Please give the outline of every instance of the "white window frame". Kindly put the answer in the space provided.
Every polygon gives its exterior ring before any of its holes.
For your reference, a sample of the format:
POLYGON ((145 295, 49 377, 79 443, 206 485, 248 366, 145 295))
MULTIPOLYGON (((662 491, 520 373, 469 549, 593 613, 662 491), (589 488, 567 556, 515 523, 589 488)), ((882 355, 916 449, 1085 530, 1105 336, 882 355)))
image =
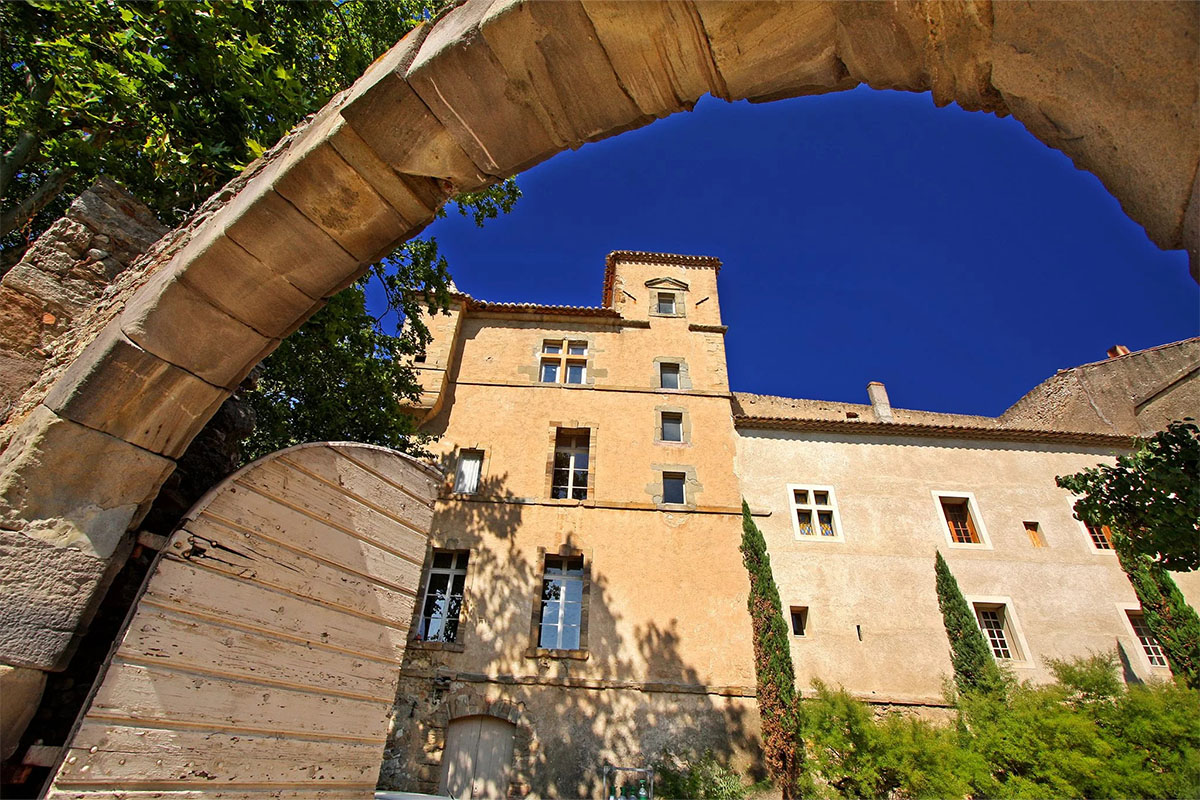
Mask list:
POLYGON ((666 391, 680 391, 682 384, 682 366, 681 362, 665 362, 659 362, 658 376, 659 380, 659 389, 666 391), (675 369, 675 375, 676 387, 671 387, 663 386, 663 366, 673 366, 675 369))
POLYGON ((951 548, 982 550, 993 550, 992 544, 976 499, 972 492, 937 490, 931 490, 931 494, 937 519, 947 544, 951 548), (942 498, 953 499, 966 499, 968 511, 975 526, 980 542, 976 543, 964 543, 955 541, 952 531, 948 522, 941 502, 942 498))
POLYGON ((1032 654, 1024 635, 1012 598, 1007 596, 987 596, 971 595, 964 597, 970 609, 977 626, 985 640, 989 652, 997 663, 1023 669, 1034 669, 1036 665, 1032 658, 1032 654), (1003 606, 1006 634, 1011 637, 1010 650, 1015 646, 1019 657, 1010 659, 995 658, 987 633, 979 623, 979 617, 976 605, 989 606, 1003 606))
POLYGON ((684 413, 681 411, 661 411, 659 414, 659 441, 666 443, 679 444, 685 442, 684 425, 684 413), (679 438, 675 439, 670 439, 666 438, 666 433, 665 426, 668 416, 678 421, 678 428, 679 438))
POLYGON ((687 473, 679 470, 661 470, 660 475, 662 498, 661 502, 663 505, 678 506, 682 506, 687 505, 688 499, 688 492, 687 488, 688 478, 687 473), (681 484, 683 498, 681 502, 668 501, 666 498, 666 483, 668 474, 673 477, 678 476, 682 477, 681 484))
POLYGON ((1091 533, 1086 524, 1083 520, 1076 520, 1085 539, 1086 546, 1094 555, 1109 556, 1116 556, 1115 548, 1112 544, 1110 538, 1110 546, 1106 549, 1097 547, 1091 533))
POLYGON ((542 358, 539 363, 539 383, 555 385, 559 384, 562 370, 560 361, 556 359, 548 359, 542 358), (554 368, 554 380, 547 380, 545 371, 548 366, 554 368))
POLYGON ((537 648, 541 650, 557 650, 580 651, 584 649, 584 615, 583 610, 586 601, 585 584, 586 564, 583 556, 564 556, 547 553, 543 558, 541 591, 543 596, 539 601, 539 608, 537 632, 537 648), (557 582, 562 585, 562 597, 559 602, 558 618, 552 627, 556 633, 558 647, 546 647, 541 638, 542 629, 546 627, 546 605, 544 597, 546 583, 557 582), (567 584, 579 583, 580 599, 578 603, 580 607, 579 622, 577 633, 579 640, 574 648, 561 647, 565 625, 567 601, 567 584), (564 564, 568 561, 578 558, 581 564, 580 575, 568 575, 566 570, 551 573, 547 571, 546 562, 550 558, 563 560, 564 564))
POLYGON ((679 292, 671 290, 666 290, 654 289, 655 296, 654 301, 654 307, 656 315, 665 316, 679 316, 679 303, 680 299, 679 292), (663 311, 661 304, 663 296, 669 296, 671 299, 671 311, 663 311))
MULTIPOLYGON (((1157 666, 1150 662, 1149 657, 1142 642, 1135 629, 1129 616, 1130 612, 1140 615, 1144 618, 1144 611, 1139 603, 1116 603, 1116 607, 1123 623, 1124 630, 1133 643, 1133 648, 1137 653, 1144 668, 1155 674, 1164 675, 1170 675, 1170 666, 1157 666)), ((1163 644, 1159 643, 1160 649, 1163 644)))
MULTIPOLYGON (((447 575, 448 598, 453 597, 452 591, 455 577, 461 575, 463 579, 463 591, 456 616, 456 635, 453 640, 421 638, 420 641, 440 643, 459 643, 461 639, 462 618, 466 603, 466 584, 471 554, 469 550, 451 550, 435 549, 430 558, 430 567, 425 577, 425 584, 421 599, 417 628, 418 637, 428 634, 427 619, 434 619, 425 615, 425 610, 428 603, 433 575, 447 575), (433 567, 437 553, 452 553, 453 557, 451 567, 433 567), (460 558, 465 554, 467 563, 460 567, 460 558)), ((449 617, 444 606, 442 612, 436 616, 442 620, 442 630, 445 631, 445 622, 449 617)))
POLYGON ((563 371, 563 382, 567 385, 585 385, 587 381, 587 374, 586 361, 582 360, 573 360, 568 358, 565 363, 565 368, 563 371), (578 367, 580 371, 580 378, 577 382, 570 379, 570 372, 573 367, 578 367))
POLYGON ((455 466, 455 476, 452 491, 457 494, 477 494, 483 478, 483 468, 485 460, 485 451, 479 448, 465 448, 460 450, 455 466), (468 490, 462 488, 464 475, 463 466, 477 455, 479 468, 475 476, 475 488, 468 490))
POLYGON ((558 500, 573 500, 577 502, 587 499, 592 466, 592 455, 590 450, 591 438, 590 429, 565 429, 561 428, 556 430, 554 452, 555 458, 551 465, 551 499, 558 500), (554 498, 554 474, 556 470, 557 454, 564 453, 568 455, 568 479, 566 489, 567 496, 563 498, 554 498), (585 479, 582 487, 576 485, 575 481, 577 456, 582 453, 587 455, 587 468, 582 470, 585 474, 585 479), (577 442, 581 438, 587 440, 583 446, 573 443, 569 445, 561 445, 556 441, 560 435, 570 436, 573 442, 577 442), (580 498, 574 498, 574 491, 577 487, 583 489, 584 497, 580 498), (582 432, 563 433, 566 431, 586 431, 582 432))
POLYGON ((835 492, 832 486, 805 484, 787 484, 787 505, 791 519, 795 541, 814 542, 845 542, 844 531, 840 518, 835 492), (813 511, 813 523, 819 530, 819 522, 818 511, 829 510, 833 511, 833 521, 836 535, 831 537, 818 534, 805 535, 800 532, 798 516, 796 512, 801 509, 807 509, 813 511), (828 505, 817 505, 815 501, 807 504, 796 504, 794 490, 807 490, 811 496, 813 492, 827 492, 830 501, 828 505))

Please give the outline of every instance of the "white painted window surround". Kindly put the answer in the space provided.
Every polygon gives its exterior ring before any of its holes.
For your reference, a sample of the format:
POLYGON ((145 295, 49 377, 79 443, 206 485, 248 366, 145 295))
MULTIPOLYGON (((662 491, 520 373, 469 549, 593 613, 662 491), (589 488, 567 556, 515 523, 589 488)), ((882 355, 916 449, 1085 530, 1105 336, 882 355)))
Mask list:
POLYGON ((952 548, 989 550, 993 549, 978 502, 972 492, 941 490, 930 490, 938 523, 943 534, 948 547, 952 548), (959 542, 955 539, 942 504, 942 498, 953 500, 965 500, 967 509, 979 540, 978 543, 959 542))
POLYGON ((1012 598, 1005 596, 984 596, 972 595, 964 597, 971 608, 977 624, 989 645, 989 649, 996 657, 997 650, 995 634, 989 635, 988 624, 982 611, 999 611, 998 617, 1012 658, 995 657, 998 662, 1016 668, 1031 669, 1036 667, 1036 661, 1025 639, 1012 598))
POLYGON ((834 490, 833 486, 801 484, 787 484, 787 501, 793 527, 794 537, 797 541, 816 542, 845 542, 834 490))

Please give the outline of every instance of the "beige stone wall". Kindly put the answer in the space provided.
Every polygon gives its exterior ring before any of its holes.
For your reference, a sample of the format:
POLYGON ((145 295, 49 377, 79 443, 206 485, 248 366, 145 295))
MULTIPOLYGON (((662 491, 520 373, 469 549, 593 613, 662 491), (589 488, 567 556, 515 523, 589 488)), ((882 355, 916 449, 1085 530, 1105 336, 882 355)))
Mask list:
MULTIPOLYGON (((934 586, 934 554, 940 549, 967 597, 1008 597, 1028 651, 1012 671, 1020 679, 1049 680, 1043 658, 1063 658, 1122 647, 1130 672, 1142 679, 1167 670, 1151 670, 1118 607, 1138 602, 1113 553, 1095 550, 1082 524, 1073 518, 1070 494, 1055 487, 1054 478, 1112 458, 1113 451, 1075 445, 1011 444, 962 440, 740 429, 737 466, 747 500, 754 509, 771 512, 757 521, 766 538, 783 605, 809 607, 807 636, 791 641, 798 679, 803 686, 815 678, 878 698, 937 699, 952 668, 934 586), (833 486, 845 541, 841 542, 797 540, 792 523, 787 484, 833 486), (971 492, 990 547, 952 547, 932 491, 971 492), (1047 547, 1033 547, 1022 523, 1038 522, 1047 547)), ((1180 581, 1193 604, 1198 597, 1194 580, 1180 581)))
POLYGON ((661 264, 620 264, 615 275, 617 286, 642 286, 639 304, 617 303, 631 317, 524 308, 515 313, 475 309, 433 321, 434 342, 422 370, 432 383, 446 377, 439 402, 422 428, 442 437, 433 447, 448 475, 433 523, 432 548, 470 549, 471 557, 457 644, 412 643, 406 662, 408 697, 402 689, 384 785, 436 789, 441 746, 426 740, 450 720, 431 680, 441 674, 455 687, 470 685, 520 705, 529 734, 541 752, 516 756, 522 772, 513 789, 548 796, 591 795, 604 757, 635 765, 654 758, 668 745, 687 750, 714 747, 749 767, 757 744, 752 647, 745 605, 747 580, 740 556, 740 493, 733 469, 734 441, 717 298, 715 269, 661 264), (544 553, 581 552, 590 577, 586 600, 586 652, 560 657, 538 651, 534 624, 544 553), (557 428, 590 429, 589 494, 585 501, 550 499, 550 463, 557 428), (587 378, 582 386, 540 383, 538 365, 547 338, 587 342, 587 378), (686 283, 677 317, 645 314, 650 291, 643 283, 660 277, 686 283), (485 451, 479 492, 471 497, 451 493, 458 453, 467 448, 485 451), (661 506, 663 470, 687 474, 685 506, 661 506), (662 411, 683 413, 684 443, 655 441, 662 411), (667 359, 683 363, 680 391, 659 389, 658 362, 667 359))

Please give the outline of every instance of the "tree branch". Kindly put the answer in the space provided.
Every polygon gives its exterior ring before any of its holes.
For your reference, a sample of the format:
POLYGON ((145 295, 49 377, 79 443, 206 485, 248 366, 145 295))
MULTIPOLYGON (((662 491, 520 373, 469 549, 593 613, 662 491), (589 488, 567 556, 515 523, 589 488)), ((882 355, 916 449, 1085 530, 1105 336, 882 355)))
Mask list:
MULTIPOLYGON (((44 126, 38 122, 22 129, 13 147, 3 154, 3 159, 0 163, 0 196, 5 196, 10 182, 20 168, 26 165, 39 150, 45 134, 44 126)), ((34 117, 40 120, 43 116, 44 107, 53 92, 54 84, 53 80, 39 81, 27 64, 28 79, 31 83, 30 98, 34 107, 40 107, 34 117)))
POLYGON ((59 168, 48 174, 41 184, 33 193, 22 200, 16 206, 5 210, 0 218, 0 237, 8 236, 12 232, 24 226, 62 191, 75 173, 73 169, 59 168))

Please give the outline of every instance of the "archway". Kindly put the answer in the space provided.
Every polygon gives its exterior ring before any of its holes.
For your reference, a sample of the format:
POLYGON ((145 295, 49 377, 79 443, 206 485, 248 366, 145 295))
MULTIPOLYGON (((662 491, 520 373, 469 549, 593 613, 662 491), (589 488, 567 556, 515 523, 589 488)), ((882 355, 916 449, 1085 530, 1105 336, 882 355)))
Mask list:
POLYGON ((358 276, 362 267, 421 230, 448 197, 515 173, 555 154, 691 107, 702 94, 757 101, 843 90, 863 83, 878 88, 933 92, 934 102, 1015 115, 1039 139, 1097 175, 1160 247, 1189 247, 1194 262, 1200 226, 1197 174, 1197 53, 1200 7, 1192 3, 758 3, 670 0, 641 3, 468 1, 407 36, 319 114, 205 205, 189 225, 169 235, 143 264, 148 280, 91 319, 91 341, 61 374, 43 377, 44 397, 29 396, 24 414, 10 423, 0 464, 0 514, 7 535, 22 546, 36 542, 48 575, 39 590, 52 597, 69 583, 70 608, 50 619, 33 618, 0 643, 0 662, 32 669, 55 669, 68 654, 72 630, 84 627, 103 581, 110 543, 139 521, 177 457, 242 377, 330 296, 358 276))

